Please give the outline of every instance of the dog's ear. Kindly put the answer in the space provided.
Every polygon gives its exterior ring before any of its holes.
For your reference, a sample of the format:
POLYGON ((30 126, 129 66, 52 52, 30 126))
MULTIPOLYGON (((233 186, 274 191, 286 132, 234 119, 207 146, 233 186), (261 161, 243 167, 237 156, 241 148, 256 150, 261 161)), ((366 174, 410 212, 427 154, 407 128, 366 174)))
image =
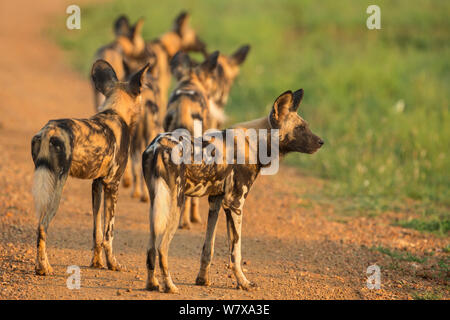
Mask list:
POLYGON ((140 70, 132 76, 129 82, 129 92, 131 96, 136 97, 141 93, 141 89, 143 85, 145 82, 146 73, 149 67, 149 63, 140 70))
POLYGON ((114 70, 110 64, 104 60, 99 59, 95 62, 92 68, 91 73, 91 77, 94 84, 97 90, 106 96, 110 95, 115 85, 118 81, 116 74, 114 70))
POLYGON ((134 40, 135 40, 136 37, 141 35, 143 27, 144 22, 144 18, 140 18, 131 28, 131 39, 134 40))
POLYGON ((293 104, 294 98, 293 94, 291 90, 288 90, 282 94, 275 100, 270 116, 273 121, 278 124, 279 123, 291 112, 291 108, 293 104))
POLYGON ((130 33, 130 26, 128 18, 124 15, 120 15, 116 20, 114 24, 114 35, 115 33, 116 37, 121 36, 128 36, 130 33))
POLYGON ((214 71, 218 64, 219 51, 215 51, 207 57, 203 63, 202 61, 201 67, 205 72, 210 73, 214 71))
POLYGON ((176 33, 181 36, 185 33, 184 32, 189 25, 189 21, 190 17, 188 13, 186 11, 182 11, 177 17, 174 22, 174 26, 173 28, 176 33))
POLYGON ((292 112, 297 112, 299 106, 302 99, 303 99, 304 91, 303 89, 299 89, 293 93, 293 101, 291 109, 292 112))
POLYGON ((239 65, 243 63, 245 60, 249 51, 250 51, 250 45, 245 45, 241 47, 232 55, 232 60, 235 64, 239 65))
POLYGON ((190 73, 191 69, 191 62, 190 57, 186 53, 182 51, 178 51, 175 55, 171 60, 170 65, 171 71, 174 76, 178 81, 186 75, 190 73))

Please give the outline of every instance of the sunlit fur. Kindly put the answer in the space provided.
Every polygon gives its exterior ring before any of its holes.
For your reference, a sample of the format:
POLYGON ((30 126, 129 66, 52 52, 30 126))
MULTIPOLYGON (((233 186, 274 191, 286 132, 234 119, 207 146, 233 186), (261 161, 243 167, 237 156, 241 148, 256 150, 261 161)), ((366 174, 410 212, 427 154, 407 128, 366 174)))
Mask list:
MULTIPOLYGON (((164 281, 164 291, 175 293, 179 291, 173 282, 168 269, 168 252, 170 243, 177 228, 186 197, 197 197, 208 196, 209 210, 205 241, 203 246, 200 269, 196 281, 197 285, 210 285, 209 272, 213 254, 215 234, 219 210, 223 208, 226 216, 228 236, 230 247, 230 263, 239 287, 248 290, 254 286, 245 276, 241 266, 241 236, 243 209, 246 197, 259 173, 265 165, 258 159, 254 164, 247 161, 243 164, 227 163, 224 157, 221 163, 207 163, 203 160, 200 164, 193 163, 193 157, 191 153, 191 163, 176 164, 172 159, 172 151, 179 143, 177 137, 169 132, 157 136, 143 154, 143 167, 145 180, 150 194, 150 239, 147 255, 147 267, 148 275, 146 289, 151 290, 159 290, 159 284, 155 272, 157 254, 164 281)), ((266 142, 271 141, 271 134, 278 134, 280 158, 291 151, 313 153, 323 145, 323 141, 309 130, 305 122, 296 112, 303 95, 303 89, 294 92, 288 91, 279 96, 275 101, 270 114, 266 117, 238 124, 234 128, 249 129, 269 129, 266 142)), ((201 147, 222 146, 215 151, 226 157, 228 146, 215 140, 226 141, 227 131, 215 131, 216 138, 206 140, 201 147)), ((233 149, 237 148, 239 143, 244 143, 246 152, 259 147, 251 144, 249 139, 239 140, 235 138, 233 149)))
POLYGON ((130 129, 140 109, 142 97, 140 93, 144 74, 148 66, 134 75, 129 82, 120 82, 111 66, 105 60, 98 60, 92 68, 92 77, 96 87, 107 97, 101 107, 102 111, 87 119, 65 119, 51 120, 32 138, 31 151, 35 169, 33 188, 33 194, 37 213, 39 220, 37 231, 38 235, 37 243, 36 274, 45 275, 51 273, 52 269, 48 261, 46 250, 47 229, 52 218, 57 212, 63 188, 68 176, 83 179, 92 179, 92 198, 94 222, 94 238, 92 266, 99 268, 103 267, 102 251, 105 251, 108 268, 112 270, 120 270, 120 266, 114 257, 112 248, 115 208, 117 200, 119 183, 127 163, 130 143, 130 129), (104 227, 101 231, 101 216, 99 212, 102 192, 104 192, 104 227))

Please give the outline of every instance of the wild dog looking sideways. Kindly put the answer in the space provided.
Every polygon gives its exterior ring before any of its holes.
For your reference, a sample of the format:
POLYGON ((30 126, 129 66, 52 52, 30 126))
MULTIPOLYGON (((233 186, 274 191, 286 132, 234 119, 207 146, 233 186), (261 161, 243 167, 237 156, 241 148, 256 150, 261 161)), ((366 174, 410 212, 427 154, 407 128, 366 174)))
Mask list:
MULTIPOLYGON (((174 75, 178 82, 170 97, 165 118, 163 122, 163 127, 166 132, 182 128, 186 129, 194 136, 194 122, 198 121, 202 123, 202 127, 206 130, 210 128, 214 125, 210 110, 212 101, 210 97, 217 88, 222 89, 217 83, 217 73, 219 52, 216 51, 207 57, 203 63, 194 65, 187 54, 183 52, 178 52, 171 61, 171 68, 174 75)), ((180 223, 180 227, 184 229, 190 229, 191 222, 201 222, 201 220, 198 207, 199 203, 198 199, 192 199, 188 198, 185 203, 182 216, 180 223)))
MULTIPOLYGON (((143 167, 145 180, 150 194, 150 238, 147 259, 148 278, 146 288, 150 290, 159 290, 159 284, 155 272, 157 252, 166 292, 176 293, 178 291, 171 278, 168 268, 168 253, 170 243, 177 228, 185 196, 199 197, 208 195, 209 209, 206 236, 202 253, 200 270, 196 280, 197 285, 210 285, 209 270, 213 254, 216 227, 220 206, 225 210, 230 251, 231 266, 240 288, 249 289, 254 285, 245 276, 241 268, 241 233, 244 202, 253 183, 264 166, 259 160, 254 164, 236 164, 230 161, 207 163, 203 160, 200 164, 174 163, 172 151, 179 146, 179 141, 173 132, 158 135, 147 148, 143 155, 143 167)), ((323 144, 323 140, 311 132, 307 123, 296 113, 303 95, 303 89, 293 92, 287 91, 277 98, 268 117, 236 125, 235 128, 244 130, 255 129, 265 129, 267 136, 278 134, 279 157, 282 157, 290 152, 315 153, 323 144)), ((227 145, 220 143, 216 148, 223 155, 227 155, 227 145)), ((216 143, 216 139, 204 139, 211 142, 202 144, 202 153, 212 144, 216 143)), ((259 147, 250 145, 248 139, 245 139, 245 151, 259 147)), ((221 131, 222 136, 227 135, 227 131, 221 131)), ((272 141, 271 136, 265 141, 272 141)), ((234 139, 234 149, 237 143, 234 139)))
MULTIPOLYGON (((123 65, 123 61, 124 57, 135 58, 145 55, 145 42, 141 34, 144 20, 140 19, 132 26, 131 26, 127 17, 123 15, 117 18, 114 24, 114 30, 115 38, 113 42, 98 49, 95 55, 95 61, 101 59, 105 60, 112 66, 115 71, 117 78, 121 81, 125 80, 126 75, 126 71, 123 65)), ((92 85, 94 96, 94 103, 95 111, 101 111, 98 109, 104 100, 104 95, 97 91, 93 82, 92 85)))
POLYGON ((93 236, 93 256, 91 266, 95 268, 103 268, 102 248, 105 252, 108 269, 113 270, 121 270, 114 256, 112 247, 115 210, 118 194, 119 183, 127 163, 130 141, 130 127, 140 110, 141 106, 141 88, 148 65, 138 72, 127 82, 120 82, 110 64, 103 60, 98 60, 93 65, 91 75, 96 88, 105 95, 106 99, 102 107, 103 111, 88 119, 69 119, 51 120, 33 137, 31 145, 32 156, 35 167, 33 190, 36 211, 39 219, 37 231, 37 245, 36 274, 47 275, 52 272, 46 253, 47 228, 58 209, 62 191, 68 175, 82 179, 92 179, 92 196, 94 229, 93 236), (101 217, 99 213, 102 191, 104 191, 104 230, 101 229, 101 217))
POLYGON ((167 104, 169 87, 171 83, 171 77, 170 62, 173 56, 179 51, 194 51, 206 54, 205 44, 199 39, 194 30, 190 25, 190 15, 186 12, 181 12, 177 17, 174 22, 172 29, 157 39, 150 42, 147 45, 148 50, 155 53, 157 57, 157 64, 156 68, 158 73, 158 79, 162 102, 161 105, 161 112, 164 117, 167 104))

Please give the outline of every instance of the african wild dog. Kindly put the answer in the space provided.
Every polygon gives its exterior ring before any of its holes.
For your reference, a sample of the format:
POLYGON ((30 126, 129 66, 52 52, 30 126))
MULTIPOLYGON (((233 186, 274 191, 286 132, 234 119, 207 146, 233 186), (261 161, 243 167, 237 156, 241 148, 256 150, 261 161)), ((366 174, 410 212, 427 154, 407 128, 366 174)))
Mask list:
MULTIPOLYGON (((199 64, 193 64, 188 55, 183 52, 178 52, 171 61, 171 69, 178 82, 170 97, 167 108, 167 112, 163 122, 164 131, 172 131, 181 128, 187 129, 193 136, 194 132, 194 121, 201 121, 203 129, 207 130, 214 125, 212 116, 210 109, 213 103, 210 97, 218 87, 217 84, 217 73, 219 52, 216 51, 207 57, 203 63, 199 64)), ((196 198, 192 199, 188 198, 186 202, 180 223, 180 227, 186 229, 190 229, 191 222, 201 222, 201 220, 198 208, 199 202, 196 198)))
MULTIPOLYGON (((159 283, 155 274, 156 253, 158 253, 160 266, 164 279, 165 291, 174 293, 178 291, 171 278, 168 268, 168 253, 170 242, 177 228, 185 196, 199 197, 208 195, 209 210, 205 242, 203 247, 200 270, 196 280, 196 285, 210 285, 209 270, 213 254, 215 233, 219 210, 223 207, 226 217, 230 250, 231 266, 240 288, 249 289, 254 285, 244 276, 241 267, 241 235, 243 208, 244 202, 253 183, 265 166, 258 158, 255 164, 235 164, 233 160, 209 163, 204 160, 199 164, 173 161, 173 150, 179 146, 179 139, 173 132, 158 135, 147 148, 143 155, 143 165, 144 175, 150 196, 150 238, 147 259, 148 278, 146 288, 150 290, 159 290, 159 283)), ((235 128, 246 132, 252 129, 267 129, 258 131, 258 139, 265 139, 261 131, 268 133, 266 142, 272 143, 272 134, 276 134, 278 139, 278 150, 280 158, 291 152, 314 153, 323 145, 323 141, 310 131, 307 123, 296 113, 303 94, 303 89, 293 92, 287 91, 277 98, 268 117, 236 125, 235 128)), ((205 139, 201 151, 205 152, 213 144, 220 158, 224 159, 230 146, 219 142, 225 140, 226 131, 219 131, 219 138, 205 139)), ((246 156, 248 151, 259 147, 251 144, 246 136, 243 142, 246 156)), ((233 139, 234 151, 237 146, 237 140, 233 139)))
POLYGON ((48 225, 58 209, 62 191, 68 175, 82 179, 93 179, 92 188, 92 198, 94 223, 93 242, 93 257, 91 266, 97 268, 103 267, 102 248, 105 252, 108 268, 112 270, 120 270, 120 266, 114 257, 112 245, 115 209, 118 193, 119 183, 127 163, 130 141, 130 128, 141 107, 141 88, 148 65, 138 72, 127 82, 120 82, 110 64, 103 60, 98 60, 93 65, 91 75, 97 89, 105 95, 106 99, 102 106, 102 111, 88 119, 69 119, 51 120, 33 137, 31 146, 32 156, 35 166, 33 193, 36 211, 39 218, 37 233, 37 247, 36 274, 47 275, 52 272, 46 253, 46 242, 48 225), (104 231, 101 230, 101 217, 99 213, 102 191, 104 191, 104 231))
MULTIPOLYGON (((160 116, 160 108, 161 102, 160 91, 158 85, 158 75, 154 71, 156 60, 146 58, 144 62, 152 61, 145 76, 145 80, 142 86, 141 94, 142 98, 142 106, 140 114, 137 117, 131 133, 130 157, 124 177, 131 166, 132 186, 131 194, 133 198, 139 198, 143 202, 148 202, 148 194, 144 186, 144 182, 141 165, 142 153, 151 140, 152 141, 157 134, 163 132, 160 116)), ((128 60, 125 63, 127 73, 131 75, 135 73, 136 69, 142 67, 142 63, 135 62, 128 60)))
POLYGON ((158 82, 161 94, 161 111, 163 117, 164 115, 167 105, 169 86, 170 88, 171 78, 170 62, 173 56, 179 51, 194 51, 201 52, 206 55, 205 45, 198 37, 190 25, 189 21, 191 16, 186 12, 181 12, 175 20, 171 30, 165 33, 160 37, 148 43, 147 46, 148 50, 155 53, 157 58, 157 64, 156 69, 158 73, 158 82))
POLYGON ((151 65, 146 73, 146 80, 142 92, 142 104, 147 108, 142 108, 141 113, 136 120, 136 131, 132 131, 132 142, 130 150, 130 159, 123 175, 122 180, 122 185, 126 188, 132 185, 132 196, 138 198, 142 195, 141 200, 145 202, 148 198, 146 194, 142 194, 141 190, 143 186, 139 186, 139 180, 141 180, 140 167, 140 156, 142 151, 155 134, 161 132, 160 128, 161 117, 160 110, 161 101, 158 83, 158 77, 156 65, 156 55, 146 47, 141 55, 132 57, 123 56, 123 66, 125 74, 124 80, 128 79, 135 73, 147 64, 151 65), (136 152, 140 152, 139 157, 134 157, 134 162, 131 157, 136 152), (152 121, 153 115, 158 116, 152 121), (138 136, 133 135, 136 132, 138 136))
MULTIPOLYGON (((117 78, 121 81, 125 80, 126 75, 126 71, 123 65, 123 61, 124 57, 133 58, 135 59, 145 54, 145 42, 141 34, 144 20, 141 17, 135 24, 131 26, 127 17, 121 14, 116 20, 114 24, 114 30, 115 38, 113 42, 98 49, 95 55, 94 61, 101 59, 105 60, 112 66, 115 71, 117 78)), ((104 100, 104 95, 96 90, 94 82, 92 85, 94 96, 94 103, 95 111, 98 112, 100 106, 104 100)))
POLYGON ((211 128, 221 128, 227 118, 224 112, 224 108, 228 100, 232 85, 233 85, 234 81, 238 75, 240 70, 240 66, 245 60, 250 49, 250 45, 244 45, 237 50, 236 52, 229 56, 222 54, 219 55, 217 68, 214 76, 215 80, 213 85, 216 87, 211 89, 210 103, 211 123, 211 128))
MULTIPOLYGON (((219 54, 217 62, 217 67, 212 72, 208 73, 203 81, 207 89, 203 96, 208 106, 205 110, 206 114, 202 116, 203 126, 205 129, 214 128, 220 128, 225 120, 224 107, 227 101, 233 83, 239 72, 240 66, 245 60, 250 48, 248 44, 238 49, 233 55, 229 56, 219 54)), ((172 71, 176 79, 182 83, 182 79, 189 79, 191 76, 191 71, 196 69, 199 63, 192 61, 186 54, 180 53, 171 61, 172 71)), ((181 228, 190 229, 191 222, 201 222, 201 218, 199 212, 199 200, 196 198, 186 200, 181 219, 181 228)), ((177 128, 182 127, 187 128, 186 121, 194 122, 188 116, 189 113, 185 113, 185 123, 181 123, 181 119, 176 124, 166 126, 166 131, 171 131, 177 128)), ((190 91, 185 84, 181 84, 181 90, 184 89, 185 93, 190 91)), ((181 96, 174 91, 172 98, 181 96)), ((192 123, 189 128, 192 133, 192 123)), ((197 92, 195 90, 190 92, 197 92)))

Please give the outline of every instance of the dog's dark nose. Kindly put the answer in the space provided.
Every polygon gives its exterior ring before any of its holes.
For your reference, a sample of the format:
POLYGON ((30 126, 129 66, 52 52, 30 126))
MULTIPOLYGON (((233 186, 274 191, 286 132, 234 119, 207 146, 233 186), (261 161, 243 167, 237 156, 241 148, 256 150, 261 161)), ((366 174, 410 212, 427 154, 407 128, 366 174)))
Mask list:
POLYGON ((324 142, 321 138, 318 142, 321 147, 324 143, 324 142))

